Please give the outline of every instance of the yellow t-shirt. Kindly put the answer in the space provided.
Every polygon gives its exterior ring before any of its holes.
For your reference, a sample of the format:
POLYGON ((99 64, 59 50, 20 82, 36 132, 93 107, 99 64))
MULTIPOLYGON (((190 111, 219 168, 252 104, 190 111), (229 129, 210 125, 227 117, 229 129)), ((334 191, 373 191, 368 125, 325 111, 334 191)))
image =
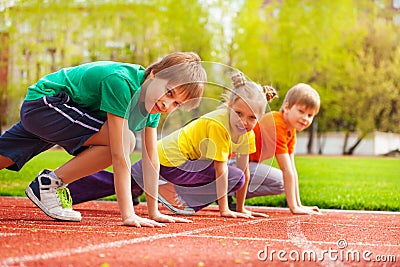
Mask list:
POLYGON ((206 114, 188 124, 182 128, 159 140, 157 144, 158 152, 161 165, 169 167, 176 167, 182 164, 188 160, 209 159, 219 161, 226 162, 231 153, 244 154, 249 154, 256 151, 255 142, 255 136, 253 131, 248 132, 240 136, 237 143, 232 142, 230 135, 229 122, 229 113, 227 109, 219 109, 206 114))

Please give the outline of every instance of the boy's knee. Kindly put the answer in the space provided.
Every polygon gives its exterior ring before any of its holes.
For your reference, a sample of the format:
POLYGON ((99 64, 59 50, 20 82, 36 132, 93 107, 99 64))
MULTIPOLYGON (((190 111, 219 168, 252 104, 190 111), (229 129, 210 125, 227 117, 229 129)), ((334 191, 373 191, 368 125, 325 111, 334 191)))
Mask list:
POLYGON ((11 159, 7 157, 0 155, 0 170, 8 167, 15 164, 15 162, 11 159))

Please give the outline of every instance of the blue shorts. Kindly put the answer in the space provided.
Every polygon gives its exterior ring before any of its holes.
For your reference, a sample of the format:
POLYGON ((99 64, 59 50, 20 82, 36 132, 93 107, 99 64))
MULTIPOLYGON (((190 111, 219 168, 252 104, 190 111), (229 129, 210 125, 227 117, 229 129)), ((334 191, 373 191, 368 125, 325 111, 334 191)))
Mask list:
POLYGON ((40 99, 31 101, 24 101, 22 105, 20 114, 21 120, 10 129, 0 136, 0 154, 13 160, 15 164, 6 168, 11 170, 18 171, 32 158, 42 152, 56 145, 63 147, 66 151, 72 155, 77 155, 88 147, 81 147, 92 135, 98 132, 104 123, 104 119, 97 115, 86 111, 71 101, 69 96, 66 93, 62 92, 54 96, 46 96, 40 99))

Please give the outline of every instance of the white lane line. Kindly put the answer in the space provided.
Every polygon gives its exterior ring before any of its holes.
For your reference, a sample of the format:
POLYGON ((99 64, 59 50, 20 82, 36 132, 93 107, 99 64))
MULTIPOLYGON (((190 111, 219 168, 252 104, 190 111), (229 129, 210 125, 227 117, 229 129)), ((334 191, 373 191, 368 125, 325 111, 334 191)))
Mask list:
MULTIPOLYGON (((132 233, 128 232, 124 232, 116 231, 115 232, 109 231, 101 231, 105 228, 102 226, 85 226, 75 225, 73 226, 65 224, 62 229, 57 229, 49 227, 45 227, 35 228, 34 225, 27 223, 24 224, 24 227, 17 227, 19 226, 16 222, 8 227, 11 230, 19 231, 38 232, 58 232, 65 233, 63 232, 82 233, 90 233, 103 234, 107 235, 108 234, 131 235, 132 233), (26 227, 27 225, 32 227, 26 227)), ((262 220, 271 222, 278 221, 282 221, 282 218, 266 218, 262 220)), ((202 218, 198 222, 209 220, 215 221, 215 218, 202 218)), ((296 216, 289 216, 284 218, 285 221, 292 218, 296 218, 296 216)), ((245 223, 248 224, 258 223, 257 219, 256 221, 249 221, 245 223)))
MULTIPOLYGON (((13 227, 12 230, 16 230, 19 231, 21 230, 29 232, 33 232, 37 233, 39 232, 43 232, 50 233, 48 232, 56 233, 54 232, 67 233, 92 233, 109 235, 111 234, 128 235, 132 235, 132 233, 128 232, 121 232, 117 231, 113 232, 107 231, 102 231, 100 230, 104 228, 102 227, 100 228, 94 227, 90 229, 85 228, 81 229, 77 228, 78 229, 64 229, 44 228, 38 228, 18 227, 13 227)), ((3 233, 0 233, 0 237, 1 235, 3 233)))
POLYGON ((0 237, 5 237, 12 236, 21 235, 18 233, 0 233, 0 237))
POLYGON ((20 257, 10 257, 3 260, 0 265, 2 266, 17 265, 22 265, 27 262, 30 262, 38 260, 45 260, 53 258, 63 257, 70 256, 74 254, 78 254, 90 252, 103 249, 116 248, 123 246, 157 240, 177 237, 198 234, 202 232, 213 231, 230 227, 235 227, 239 226, 244 225, 254 224, 259 222, 268 221, 268 217, 264 219, 261 219, 235 223, 227 225, 221 225, 213 227, 202 228, 194 230, 187 231, 179 233, 159 234, 151 236, 111 242, 96 244, 98 245, 91 245, 69 249, 54 251, 45 253, 41 253, 33 255, 27 255, 20 257))
MULTIPOLYGON (((321 209, 319 210, 323 213, 347 213, 362 214, 366 214, 387 215, 400 215, 400 212, 392 211, 383 211, 363 210, 349 210, 329 209, 321 209)), ((285 211, 289 213, 291 211, 287 208, 272 207, 260 206, 246 206, 246 208, 268 211, 272 212, 275 211, 285 211)))
MULTIPOLYGON (((292 244, 300 248, 301 250, 306 251, 311 251, 315 253, 317 255, 324 255, 322 250, 315 246, 311 241, 307 240, 306 236, 304 234, 301 229, 301 222, 299 218, 295 219, 297 220, 291 220, 287 222, 287 235, 292 244)), ((344 266, 341 262, 325 261, 325 260, 319 263, 323 266, 335 267, 339 267, 344 266)))
MULTIPOLYGON (((226 236, 220 236, 200 235, 180 235, 183 236, 199 238, 208 238, 230 240, 256 241, 276 242, 285 243, 290 243, 294 242, 292 240, 282 239, 277 239, 265 237, 266 238, 250 237, 242 237, 230 236, 232 237, 226 236)), ((400 245, 394 244, 375 244, 358 242, 354 243, 355 242, 349 242, 348 245, 362 246, 375 247, 399 247, 400 245)), ((337 241, 334 242, 330 241, 314 241, 308 240, 307 242, 318 245, 324 244, 329 245, 337 245, 337 241)))

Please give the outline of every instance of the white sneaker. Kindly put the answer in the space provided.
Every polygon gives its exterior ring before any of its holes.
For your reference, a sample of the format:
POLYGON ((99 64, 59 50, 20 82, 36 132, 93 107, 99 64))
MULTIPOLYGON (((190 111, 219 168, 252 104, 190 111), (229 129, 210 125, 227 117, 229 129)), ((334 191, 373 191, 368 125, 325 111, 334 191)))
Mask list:
POLYGON ((81 216, 80 212, 72 210, 72 199, 66 184, 64 184, 60 178, 49 175, 50 171, 49 170, 45 170, 38 174, 38 175, 34 181, 26 188, 25 192, 29 199, 42 210, 45 214, 54 219, 65 221, 81 221, 81 216))
POLYGON ((195 210, 190 207, 177 195, 175 197, 175 199, 174 199, 177 204, 177 206, 176 206, 169 202, 159 193, 158 198, 159 202, 162 204, 171 211, 177 214, 182 215, 193 215, 195 214, 195 210))

